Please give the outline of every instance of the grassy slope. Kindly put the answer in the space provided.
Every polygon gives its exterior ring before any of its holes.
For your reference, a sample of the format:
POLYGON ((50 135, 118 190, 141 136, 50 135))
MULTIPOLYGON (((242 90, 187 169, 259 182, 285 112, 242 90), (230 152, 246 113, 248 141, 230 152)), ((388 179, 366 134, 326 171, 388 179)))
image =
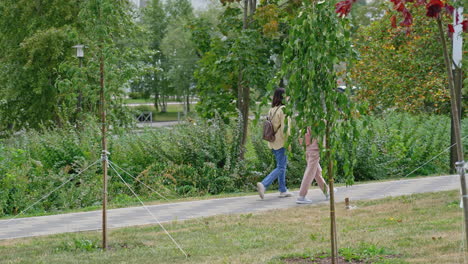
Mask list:
MULTIPOLYGON (((292 253, 309 253, 322 252, 328 249, 329 218, 327 206, 303 206, 295 208, 280 210, 274 210, 262 213, 211 217, 202 219, 166 224, 166 228, 172 233, 174 237, 191 256, 187 261, 158 226, 126 228, 111 231, 109 237, 111 249, 106 252, 95 249, 83 250, 88 247, 99 244, 100 233, 92 232, 58 235, 43 237, 0 241, 0 263, 193 263, 268 263, 277 256, 292 253)), ((462 213, 458 206, 458 191, 424 194, 379 200, 356 202, 358 208, 354 210, 345 210, 342 204, 337 205, 339 243, 340 247, 356 247, 363 243, 368 243, 386 248, 400 255, 404 261, 387 263, 458 263, 460 256, 460 243, 462 227, 462 213)))

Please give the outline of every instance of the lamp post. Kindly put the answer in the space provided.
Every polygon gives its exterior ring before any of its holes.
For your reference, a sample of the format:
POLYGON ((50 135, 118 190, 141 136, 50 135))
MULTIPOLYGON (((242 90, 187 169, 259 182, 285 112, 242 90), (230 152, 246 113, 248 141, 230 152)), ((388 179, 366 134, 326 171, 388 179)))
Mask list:
POLYGON ((87 47, 81 44, 71 47, 76 49, 76 56, 80 61, 80 69, 82 66, 82 60, 84 57, 84 48, 85 48, 87 47))
MULTIPOLYGON (((82 66, 82 62, 84 57, 84 48, 86 48, 86 46, 85 46, 81 44, 71 47, 76 49, 76 56, 79 60, 79 67, 81 70, 82 66)), ((81 111, 82 107, 82 92, 80 88, 78 88, 77 108, 76 112, 77 114, 81 111)))
POLYGON ((100 49, 100 88, 100 106, 101 118, 102 148, 102 152, 101 156, 103 172, 103 190, 102 213, 102 246, 103 250, 107 250, 107 195, 108 197, 107 191, 108 161, 107 140, 106 135, 107 131, 106 116, 105 100, 104 71, 104 62, 103 47, 101 44, 100 49))
MULTIPOLYGON (((106 134, 107 130, 106 121, 105 98, 104 93, 104 59, 102 51, 102 46, 100 46, 100 56, 99 61, 100 67, 100 106, 101 122, 102 144, 102 150, 101 157, 103 173, 103 190, 102 213, 102 246, 103 250, 107 250, 107 190, 108 158, 107 143, 106 134)), ((79 44, 72 47, 76 49, 76 56, 79 60, 79 67, 82 68, 82 61, 84 57, 84 48, 88 48, 84 45, 79 44)), ((81 109, 82 93, 79 88, 78 94, 79 93, 78 97, 77 114, 81 109)))

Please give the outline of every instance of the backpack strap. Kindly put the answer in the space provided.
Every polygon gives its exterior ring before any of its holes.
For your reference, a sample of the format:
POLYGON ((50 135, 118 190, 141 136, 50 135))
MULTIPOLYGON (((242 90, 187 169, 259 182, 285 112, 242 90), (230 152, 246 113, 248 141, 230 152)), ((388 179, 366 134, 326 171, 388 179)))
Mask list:
POLYGON ((269 120, 272 120, 274 116, 275 116, 277 111, 281 108, 285 106, 281 106, 277 107, 277 108, 274 112, 273 116, 272 117, 269 113, 269 118, 268 116, 269 120))
MULTIPOLYGON (((271 121, 276 114, 276 113, 279 109, 284 107, 284 105, 280 106, 278 106, 273 115, 269 120, 271 121)), ((280 129, 282 125, 280 122, 280 125, 276 131, 274 131, 274 134, 276 134, 279 129, 280 129)))

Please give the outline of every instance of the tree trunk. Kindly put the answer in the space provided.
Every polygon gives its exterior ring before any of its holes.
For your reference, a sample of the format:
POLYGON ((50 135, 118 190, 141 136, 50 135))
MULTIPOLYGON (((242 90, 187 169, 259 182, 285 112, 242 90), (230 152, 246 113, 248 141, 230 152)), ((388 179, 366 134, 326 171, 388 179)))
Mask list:
MULTIPOLYGON (((457 106, 456 98, 457 98, 455 89, 454 80, 451 67, 451 61, 448 54, 448 51, 441 19, 442 18, 438 17, 437 21, 439 32, 440 39, 441 41, 448 80, 449 88, 450 92, 451 106, 451 110, 453 123, 457 154, 457 162, 460 162, 464 160, 463 153, 463 147, 461 139, 461 130, 459 116, 459 110, 457 106)), ((468 201, 466 185, 466 181, 464 173, 461 173, 460 180, 464 213, 465 229, 465 238, 468 242, 468 201)), ((465 250, 468 246, 468 243, 465 243, 465 250)))
MULTIPOLYGON (((242 117, 242 135, 240 141, 240 159, 243 160, 244 158, 245 146, 247 138, 249 115, 250 88, 244 81, 243 78, 243 71, 241 66, 238 74, 237 91, 237 107, 242 117)), ((246 30, 248 27, 248 19, 254 14, 255 8, 254 4, 254 0, 243 0, 243 30, 246 30)), ((244 48, 249 48, 248 46, 244 48)))
POLYGON ((247 25, 248 11, 249 0, 244 0, 243 3, 244 4, 243 7, 243 29, 247 29, 247 25))
MULTIPOLYGON (((454 71, 453 69, 454 79, 454 83, 456 99, 457 108, 459 109, 459 120, 461 120, 462 114, 461 94, 462 86, 462 79, 463 81, 462 74, 462 69, 455 69, 454 71)), ((456 173, 456 169, 455 164, 458 160, 457 157, 457 151, 456 147, 452 147, 450 150, 450 173, 454 174, 456 173)), ((451 137, 450 146, 452 146, 456 145, 454 126, 453 119, 451 116, 451 137)))
POLYGON ((154 95, 154 106, 156 111, 159 111, 159 95, 160 94, 156 93, 154 95))
POLYGON ((451 68, 451 61, 448 54, 448 51, 445 39, 445 35, 442 25, 440 16, 437 20, 438 24, 440 37, 442 45, 445 62, 446 70, 448 77, 448 81, 450 93, 451 103, 451 109, 452 117, 454 121, 454 130, 456 145, 457 153, 457 157, 458 161, 462 161, 464 159, 463 154, 463 147, 461 139, 461 133, 459 115, 460 112, 457 106, 456 98, 457 98, 455 89, 454 80, 451 68))
POLYGON ((254 14, 256 10, 256 0, 249 0, 249 15, 251 19, 254 14))
POLYGON ((188 114, 190 111, 190 98, 187 90, 186 101, 186 110, 188 114))
POLYGON ((330 235, 332 260, 332 264, 337 264, 337 236, 336 227, 335 206, 334 187, 333 166, 333 162, 330 149, 331 146, 330 141, 330 128, 331 124, 327 122, 326 129, 326 138, 327 156, 328 168, 327 172, 329 180, 329 186, 330 208, 330 235))
POLYGON ((166 113, 167 111, 167 107, 166 96, 164 95, 162 95, 161 106, 161 113, 166 113))
POLYGON ((243 84, 242 85, 243 74, 242 70, 238 73, 237 94, 237 108, 241 115, 242 119, 242 133, 239 144, 240 144, 240 153, 239 157, 242 161, 244 158, 244 153, 243 148, 245 144, 246 139, 246 135, 245 131, 247 130, 247 126, 245 120, 245 113, 244 104, 245 104, 244 100, 245 98, 243 84))
POLYGON ((243 95, 242 115, 243 119, 243 130, 242 139, 241 144, 242 142, 241 149, 241 156, 243 159, 244 155, 244 147, 246 144, 249 119, 249 114, 250 94, 250 89, 249 85, 244 85, 243 90, 244 90, 243 95))

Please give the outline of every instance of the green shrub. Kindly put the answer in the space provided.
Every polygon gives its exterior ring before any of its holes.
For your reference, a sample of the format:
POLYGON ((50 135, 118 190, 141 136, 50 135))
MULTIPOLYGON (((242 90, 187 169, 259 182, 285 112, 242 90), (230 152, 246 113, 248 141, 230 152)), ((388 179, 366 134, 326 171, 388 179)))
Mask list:
MULTIPOLYGON (((2 186, 0 194, 0 215, 9 214, 17 214, 52 190, 79 173, 84 168, 99 158, 99 138, 95 136, 98 132, 97 125, 93 122, 80 133, 71 128, 46 130, 43 132, 31 131, 16 135, 16 137, 2 140, 0 144, 1 157, 0 162, 0 186, 2 186)), ((96 173, 100 170, 95 166, 58 190, 42 202, 34 206, 31 210, 39 212, 60 210, 66 208, 77 208, 92 205, 100 195, 97 187, 96 173)))
MULTIPOLYGON (((409 175, 408 174, 442 152, 449 146, 450 140, 450 118, 443 116, 438 116, 420 115, 416 116, 403 113, 395 113, 391 112, 381 116, 369 117, 368 127, 363 127, 363 123, 360 123, 361 136, 356 151, 356 155, 357 162, 355 168, 355 178, 358 180, 367 180, 402 177, 407 176, 438 174, 448 173, 449 169, 449 157, 448 152, 444 153, 409 175)), ((468 120, 464 119, 464 133, 461 134, 467 135, 468 129, 468 120)), ((468 139, 464 139, 465 145, 468 141, 468 139)))
MULTIPOLYGON (((159 195, 148 189, 146 185, 168 198, 250 190, 254 190, 256 182, 262 179, 275 167, 274 158, 265 141, 261 139, 260 127, 250 126, 247 160, 239 161, 240 147, 238 143, 241 135, 239 120, 233 119, 227 125, 219 118, 206 121, 196 121, 171 127, 146 130, 141 132, 114 130, 108 134, 110 160, 131 174, 130 176, 119 169, 119 174, 144 199, 162 199, 159 195)), ((73 180, 33 207, 30 211, 35 212, 53 211, 99 205, 101 200, 102 170, 100 162, 79 176, 79 172, 100 158, 101 148, 99 123, 89 120, 80 130, 70 127, 37 131, 24 131, 10 138, 0 140, 0 216, 17 214, 55 188, 74 176, 73 180)), ((399 113, 388 113, 381 116, 368 117, 366 126, 364 122, 358 123, 361 134, 357 147, 347 151, 356 153, 355 176, 357 180, 370 180, 405 176, 449 146, 450 119, 443 116, 417 116, 399 113)), ((293 139, 288 159, 287 182, 289 188, 299 186, 306 165, 304 151, 297 141, 293 139)), ((131 203, 137 201, 115 172, 109 168, 109 199, 111 203, 131 203)), ((448 173, 448 151, 447 151, 409 176, 448 173)), ((341 160, 348 157, 335 157, 338 170, 337 181, 343 181, 341 160)), ((463 123, 463 136, 468 135, 468 118, 463 123)), ((464 138, 464 147, 468 150, 468 138, 464 138)))
MULTIPOLYGON (((220 119, 214 119, 205 122, 199 121, 192 123, 182 124, 168 128, 150 130, 137 134, 128 134, 120 136, 118 140, 114 140, 110 146, 113 161, 133 174, 144 180, 145 184, 157 187, 169 196, 212 194, 223 192, 230 192, 238 190, 245 185, 239 181, 239 172, 243 171, 240 166, 237 144, 240 130, 235 126, 236 122, 230 122, 234 125, 226 126, 220 119)), ((131 179, 126 179, 136 185, 142 193, 151 194, 131 179)), ((124 185, 120 192, 126 192, 124 185)))
POLYGON ((142 93, 138 92, 131 92, 129 93, 128 94, 129 98, 134 99, 140 99, 144 98, 144 95, 142 93))
MULTIPOLYGON (((449 153, 445 152, 425 165, 413 172, 417 168, 447 149, 450 143, 450 118, 445 116, 415 115, 403 113, 390 112, 380 116, 365 117, 367 122, 363 119, 359 120, 357 129, 361 132, 356 149, 351 149, 351 145, 345 144, 348 153, 355 153, 354 178, 360 181, 422 175, 440 174, 449 173, 449 153)), ((274 158, 265 141, 261 139, 260 127, 252 129, 251 137, 256 159, 253 160, 254 165, 253 172, 260 172, 256 180, 260 180, 275 167, 274 158)), ((292 140, 292 152, 288 156, 287 184, 292 186, 300 184, 306 164, 304 157, 304 149, 298 145, 297 140, 292 140)), ((337 172, 336 180, 344 183, 342 159, 350 157, 342 157, 335 157, 337 172)), ((462 121, 465 154, 468 149, 468 119, 462 121)), ((327 168, 322 157, 321 161, 322 169, 327 168)), ((347 131, 337 131, 342 134, 347 131)), ((299 137, 292 135, 293 139, 299 137)))

